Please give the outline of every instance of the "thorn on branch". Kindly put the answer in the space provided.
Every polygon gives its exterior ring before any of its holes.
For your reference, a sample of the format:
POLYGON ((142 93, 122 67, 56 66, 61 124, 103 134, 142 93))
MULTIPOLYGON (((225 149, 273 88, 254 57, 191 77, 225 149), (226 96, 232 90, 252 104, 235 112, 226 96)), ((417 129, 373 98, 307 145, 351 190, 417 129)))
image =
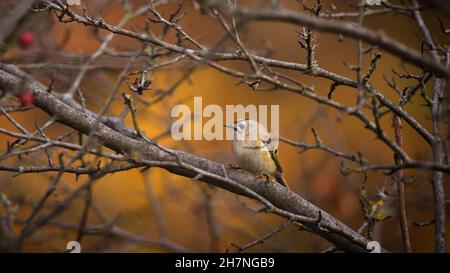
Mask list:
POLYGON ((316 128, 311 128, 311 130, 313 134, 315 141, 315 143, 319 146, 323 145, 322 144, 321 140, 318 135, 316 130, 314 129, 316 128))
POLYGON ((373 46, 369 47, 367 49, 363 50, 363 53, 366 54, 372 52, 374 50, 380 48, 377 46, 373 46))
POLYGON ((413 222, 413 225, 419 227, 426 227, 435 223, 435 219, 431 219, 433 220, 430 220, 426 222, 413 222))
POLYGON ((203 174, 199 173, 194 177, 193 176, 192 180, 197 181, 201 179, 202 177, 203 179, 203 174))
POLYGON ((314 73, 314 70, 317 65, 315 58, 315 54, 314 51, 316 46, 314 42, 314 36, 311 29, 303 27, 302 31, 297 31, 298 37, 297 41, 302 48, 306 49, 307 53, 307 69, 309 73, 314 73))
POLYGON ((248 80, 244 82, 251 88, 253 89, 251 90, 257 90, 261 82, 261 80, 259 79, 255 80, 251 80, 250 81, 248 80))
POLYGON ((80 88, 77 88, 77 92, 79 97, 82 110, 82 112, 86 114, 86 100, 84 96, 82 90, 81 92, 80 88))
POLYGON ((360 69, 359 66, 355 65, 351 65, 344 60, 342 62, 344 65, 345 67, 346 65, 347 69, 354 71, 358 71, 360 69))
POLYGON ((123 93, 122 95, 124 99, 124 102, 128 107, 131 113, 134 127, 136 131, 136 133, 140 138, 144 138, 144 137, 139 127, 136 115, 136 109, 134 101, 131 95, 130 95, 123 93))
POLYGON ((450 28, 445 28, 444 24, 441 18, 439 16, 437 17, 440 25, 440 29, 443 34, 446 35, 450 35, 450 28))
POLYGON ((339 84, 337 82, 333 82, 331 85, 328 93, 327 96, 328 99, 331 100, 334 92, 336 88, 339 84))

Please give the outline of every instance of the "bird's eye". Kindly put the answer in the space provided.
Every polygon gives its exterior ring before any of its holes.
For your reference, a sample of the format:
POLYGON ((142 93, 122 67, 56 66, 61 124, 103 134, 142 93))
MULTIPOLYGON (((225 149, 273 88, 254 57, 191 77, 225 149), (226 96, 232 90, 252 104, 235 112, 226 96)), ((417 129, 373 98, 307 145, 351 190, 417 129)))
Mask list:
POLYGON ((240 131, 244 130, 245 126, 245 124, 244 123, 240 123, 237 125, 237 129, 240 131))

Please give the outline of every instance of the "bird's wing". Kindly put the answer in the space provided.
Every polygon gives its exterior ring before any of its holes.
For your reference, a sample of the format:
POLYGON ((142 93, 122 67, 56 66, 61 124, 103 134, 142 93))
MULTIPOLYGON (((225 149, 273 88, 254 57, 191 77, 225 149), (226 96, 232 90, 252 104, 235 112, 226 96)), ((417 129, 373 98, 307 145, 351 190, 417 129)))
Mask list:
POLYGON ((263 144, 269 153, 276 166, 278 172, 283 173, 283 171, 280 163, 278 157, 278 151, 277 149, 278 145, 278 141, 273 138, 272 137, 271 135, 267 133, 268 134, 261 135, 261 140, 263 144))
POLYGON ((279 183, 289 189, 289 186, 286 181, 284 177, 284 173, 279 160, 278 155, 279 136, 274 136, 266 131, 263 131, 263 133, 261 133, 261 140, 263 144, 263 145, 267 150, 276 166, 277 171, 276 178, 278 182, 279 183))
POLYGON ((290 188, 285 178, 284 179, 284 174, 280 163, 278 158, 277 151, 278 150, 275 150, 270 152, 271 157, 275 164, 277 169, 277 174, 275 175, 277 182, 289 189, 290 188))

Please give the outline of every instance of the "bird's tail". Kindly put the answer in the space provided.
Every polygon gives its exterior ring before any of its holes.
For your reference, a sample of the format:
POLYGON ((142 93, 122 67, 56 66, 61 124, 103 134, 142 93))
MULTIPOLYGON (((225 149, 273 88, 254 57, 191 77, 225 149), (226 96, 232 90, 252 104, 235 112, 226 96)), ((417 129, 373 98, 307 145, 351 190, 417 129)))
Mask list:
POLYGON ((275 177, 277 182, 287 188, 290 189, 290 188, 285 178, 284 179, 284 174, 280 172, 277 172, 276 177, 275 177))

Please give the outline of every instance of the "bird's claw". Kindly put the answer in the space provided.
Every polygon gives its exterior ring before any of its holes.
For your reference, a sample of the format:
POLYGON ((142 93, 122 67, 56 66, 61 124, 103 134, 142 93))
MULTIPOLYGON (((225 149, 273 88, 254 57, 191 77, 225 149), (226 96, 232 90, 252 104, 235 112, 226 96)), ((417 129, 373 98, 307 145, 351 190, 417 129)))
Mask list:
POLYGON ((271 178, 267 173, 263 172, 259 174, 255 177, 258 179, 260 179, 258 180, 264 179, 263 182, 267 185, 271 184, 272 182, 271 178))
POLYGON ((234 164, 230 164, 228 165, 229 169, 235 169, 233 170, 243 169, 239 166, 234 164))

